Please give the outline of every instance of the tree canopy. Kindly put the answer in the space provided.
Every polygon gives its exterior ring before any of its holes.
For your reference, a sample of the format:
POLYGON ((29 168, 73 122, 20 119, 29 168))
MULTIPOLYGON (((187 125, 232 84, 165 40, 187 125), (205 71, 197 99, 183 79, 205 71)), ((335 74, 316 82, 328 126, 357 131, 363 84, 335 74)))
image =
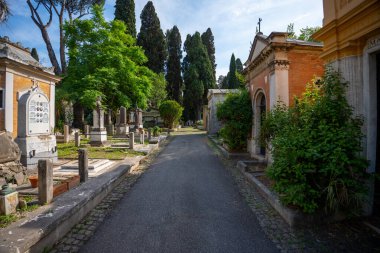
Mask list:
POLYGON ((234 54, 233 53, 230 60, 229 71, 228 88, 231 89, 235 89, 239 87, 239 81, 236 74, 236 62, 234 54))
POLYGON ((177 124, 182 114, 183 110, 179 103, 173 100, 168 100, 164 102, 163 102, 159 108, 160 115, 163 119, 165 124, 168 128, 172 129, 175 124, 177 124))
POLYGON ((201 35, 201 36, 203 44, 205 45, 212 67, 214 80, 216 80, 216 73, 215 52, 214 37, 210 27, 201 35))
POLYGON ((116 0, 115 11, 115 19, 120 20, 124 22, 127 28, 127 33, 131 35, 131 36, 135 38, 137 33, 136 30, 135 6, 134 0, 116 0))
POLYGON ((75 20, 71 23, 65 24, 65 30, 67 38, 67 42, 69 61, 67 76, 63 79, 63 83, 60 88, 61 97, 64 97, 75 102, 79 102, 87 108, 93 108, 97 97, 102 96, 103 105, 110 109, 116 109, 121 106, 129 107, 136 105, 142 108, 146 108, 151 88, 154 73, 144 66, 147 60, 141 48, 136 46, 134 38, 125 32, 126 28, 123 22, 116 20, 110 22, 106 22, 103 16, 103 9, 99 6, 95 6, 92 10, 92 15, 91 19, 85 20, 75 20))
POLYGON ((167 56, 167 49, 164 34, 160 26, 160 21, 155 10, 153 3, 149 0, 142 11, 140 16, 141 20, 141 25, 140 32, 137 38, 137 44, 143 48, 148 59, 147 66, 156 73, 164 72, 165 61, 167 56))
POLYGON ((296 39, 313 42, 318 42, 312 38, 312 35, 320 29, 322 28, 318 26, 314 27, 312 27, 306 26, 305 28, 301 28, 300 30, 300 34, 298 37, 294 31, 294 23, 290 23, 287 27, 287 31, 288 35, 289 38, 296 39))
POLYGON ((39 62, 39 56, 36 48, 32 48, 31 55, 35 60, 39 62))
POLYGON ((173 26, 173 28, 167 31, 166 36, 168 51, 167 70, 166 75, 166 79, 168 83, 167 88, 169 98, 174 100, 181 104, 182 104, 182 98, 183 82, 181 72, 182 47, 181 36, 179 30, 177 26, 173 26))
POLYGON ((8 18, 10 14, 10 10, 8 5, 7 0, 0 0, 0 23, 1 23, 5 22, 8 18))

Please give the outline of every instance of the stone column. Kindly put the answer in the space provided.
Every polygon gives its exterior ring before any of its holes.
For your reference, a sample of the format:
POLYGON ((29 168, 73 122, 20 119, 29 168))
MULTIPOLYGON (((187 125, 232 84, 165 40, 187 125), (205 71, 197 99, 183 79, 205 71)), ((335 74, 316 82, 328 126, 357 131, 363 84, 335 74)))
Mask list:
POLYGON ((151 138, 152 130, 150 127, 148 130, 148 139, 150 142, 151 138))
POLYGON ((70 139, 69 127, 68 125, 64 125, 64 143, 68 143, 70 139))
POLYGON ((79 147, 80 145, 80 134, 78 130, 76 133, 75 131, 75 147, 79 147))
POLYGON ((80 182, 86 182, 88 179, 88 153, 87 149, 79 149, 78 152, 78 163, 80 179, 80 182))
POLYGON ((133 151, 134 147, 134 134, 135 133, 131 132, 129 134, 129 149, 132 149, 133 151))
POLYGON ((39 160, 38 163, 38 196, 40 204, 48 204, 52 201, 53 197, 53 170, 51 161, 49 159, 45 159, 43 160, 39 160))

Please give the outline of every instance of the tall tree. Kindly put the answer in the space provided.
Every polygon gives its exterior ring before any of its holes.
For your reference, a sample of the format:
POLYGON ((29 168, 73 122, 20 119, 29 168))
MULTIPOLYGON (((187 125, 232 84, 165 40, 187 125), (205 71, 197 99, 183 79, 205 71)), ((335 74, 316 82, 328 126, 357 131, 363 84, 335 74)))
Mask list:
POLYGON ((238 59, 237 57, 236 62, 236 71, 241 74, 243 70, 243 65, 239 57, 238 59))
POLYGON ((173 28, 167 31, 166 36, 167 43, 168 49, 168 57, 166 70, 166 74, 168 97, 176 101, 180 104, 182 104, 182 100, 183 82, 181 73, 182 45, 181 36, 179 30, 177 26, 173 26, 173 28))
POLYGON ((67 37, 69 59, 68 74, 64 79, 59 91, 62 93, 66 93, 68 98, 77 102, 88 108, 93 108, 95 104, 97 97, 102 96, 103 105, 109 109, 115 110, 121 106, 129 107, 137 104, 141 108, 146 108, 147 106, 152 84, 152 80, 156 75, 144 65, 147 59, 140 47, 135 45, 135 39, 130 35, 125 33, 126 26, 123 22, 116 20, 106 23, 100 6, 94 6, 92 18, 88 20, 76 20, 71 24, 64 25, 67 37))
POLYGON ((188 35, 184 44, 186 55, 183 61, 183 68, 185 88, 185 95, 184 99, 185 111, 185 119, 198 120, 199 121, 203 104, 207 103, 207 97, 208 89, 215 87, 215 80, 213 76, 211 63, 206 49, 201 39, 199 32, 197 32, 192 36, 188 35))
POLYGON ((131 36, 135 38, 137 33, 136 30, 135 6, 134 0, 116 0, 115 11, 115 19, 123 21, 126 25, 127 29, 127 33, 131 35, 131 36))
POLYGON ((37 51, 36 48, 32 48, 31 55, 35 60, 39 62, 39 56, 37 51))
POLYGON ((27 0, 27 3, 31 12, 31 17, 33 21, 40 30, 43 39, 46 45, 50 61, 54 68, 55 73, 59 75, 66 72, 66 62, 65 43, 63 26, 66 20, 65 17, 67 17, 70 24, 73 20, 81 18, 89 13, 89 8, 95 4, 103 5, 105 0, 33 0, 35 1, 27 0), (52 22, 54 15, 57 15, 59 27, 60 47, 59 46, 60 64, 59 63, 51 42, 48 30, 52 22), (47 17, 47 21, 42 20, 43 17, 47 17))
POLYGON ((239 87, 239 83, 238 79, 236 75, 236 62, 234 54, 232 54, 230 61, 229 69, 229 73, 228 88, 231 89, 235 89, 239 87))
POLYGON ((208 28, 201 36, 203 44, 204 44, 207 50, 208 55, 212 65, 213 73, 214 80, 216 80, 216 73, 215 52, 214 37, 212 32, 210 28, 208 28))
POLYGON ((10 11, 9 6, 7 2, 7 0, 0 0, 0 23, 6 22, 10 14, 10 11))
POLYGON ((163 32, 160 26, 160 22, 152 2, 148 1, 144 7, 140 16, 141 20, 141 25, 140 32, 137 38, 137 44, 143 48, 148 59, 147 66, 152 70, 157 73, 164 72, 165 62, 167 55, 167 49, 165 41, 165 37, 163 32))
POLYGON ((312 37, 312 35, 320 29, 322 28, 318 26, 314 27, 310 27, 306 26, 306 28, 304 28, 300 29, 300 37, 299 35, 298 39, 306 41, 317 42, 312 37))

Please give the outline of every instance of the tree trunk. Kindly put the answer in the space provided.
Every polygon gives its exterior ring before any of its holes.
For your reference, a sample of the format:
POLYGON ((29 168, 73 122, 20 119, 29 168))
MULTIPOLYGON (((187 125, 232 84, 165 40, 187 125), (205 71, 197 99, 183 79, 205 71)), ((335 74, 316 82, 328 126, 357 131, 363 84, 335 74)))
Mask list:
POLYGON ((62 10, 59 17, 60 28, 60 56, 62 71, 63 74, 65 74, 67 70, 66 65, 65 48, 64 38, 63 23, 63 10, 64 8, 62 6, 62 10))
POLYGON ((51 43, 50 38, 46 30, 46 28, 40 28, 42 36, 45 42, 49 57, 50 60, 54 68, 54 73, 57 75, 61 75, 62 73, 61 69, 58 62, 51 43))

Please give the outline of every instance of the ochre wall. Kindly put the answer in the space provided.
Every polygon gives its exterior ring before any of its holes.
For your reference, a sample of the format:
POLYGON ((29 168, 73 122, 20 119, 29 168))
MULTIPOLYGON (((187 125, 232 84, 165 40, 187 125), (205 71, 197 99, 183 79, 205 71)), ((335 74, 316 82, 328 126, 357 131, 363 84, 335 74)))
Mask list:
MULTIPOLYGON (((14 74, 14 85, 13 102, 14 100, 13 107, 14 105, 13 112, 13 138, 17 137, 18 111, 17 92, 19 92, 27 90, 31 88, 32 84, 32 79, 21 76, 14 74)), ((38 82, 39 86, 39 87, 48 98, 49 100, 50 98, 50 86, 48 83, 38 82)))
POLYGON ((305 51, 295 50, 288 53, 288 60, 290 61, 289 68, 289 105, 294 105, 294 96, 300 97, 305 90, 307 83, 310 83, 314 76, 320 77, 323 75, 324 67, 323 61, 320 58, 320 51, 305 51))

